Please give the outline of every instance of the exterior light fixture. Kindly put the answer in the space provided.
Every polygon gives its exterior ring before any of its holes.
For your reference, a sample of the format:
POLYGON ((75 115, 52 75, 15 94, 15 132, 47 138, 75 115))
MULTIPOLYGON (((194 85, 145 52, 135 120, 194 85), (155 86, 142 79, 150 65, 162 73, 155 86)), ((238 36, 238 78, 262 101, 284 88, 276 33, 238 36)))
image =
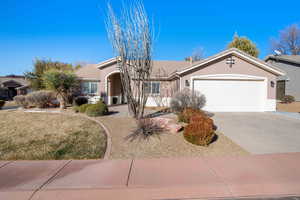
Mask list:
POLYGON ((274 81, 271 81, 270 84, 273 89, 275 85, 274 81))
POLYGON ((188 80, 185 80, 185 86, 188 87, 190 86, 190 84, 188 80))

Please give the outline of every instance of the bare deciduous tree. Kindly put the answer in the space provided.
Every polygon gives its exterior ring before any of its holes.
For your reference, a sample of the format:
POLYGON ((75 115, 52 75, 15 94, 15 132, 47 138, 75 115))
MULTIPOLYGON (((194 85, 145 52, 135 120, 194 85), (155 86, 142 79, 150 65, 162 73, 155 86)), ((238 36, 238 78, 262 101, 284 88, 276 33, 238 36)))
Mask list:
POLYGON ((271 40, 271 50, 277 50, 281 52, 282 54, 299 55, 300 55, 300 29, 298 25, 294 24, 290 26, 281 31, 280 30, 279 38, 278 40, 274 39, 271 40))
POLYGON ((121 76, 122 87, 127 98, 129 111, 133 116, 134 118, 139 119, 143 117, 145 104, 146 104, 148 96, 146 93, 145 82, 149 80, 152 68, 152 47, 153 35, 152 28, 143 4, 138 0, 133 3, 128 3, 124 4, 120 16, 117 16, 109 3, 108 6, 108 15, 106 23, 107 31, 111 44, 117 55, 119 68, 121 76))

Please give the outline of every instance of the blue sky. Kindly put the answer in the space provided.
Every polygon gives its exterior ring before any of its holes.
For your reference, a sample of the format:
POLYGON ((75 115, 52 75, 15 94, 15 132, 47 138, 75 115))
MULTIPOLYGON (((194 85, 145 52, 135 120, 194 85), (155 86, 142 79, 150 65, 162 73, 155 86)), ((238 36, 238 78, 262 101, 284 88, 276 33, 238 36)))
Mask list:
MULTIPOLYGON (((31 69, 34 58, 49 58, 60 61, 73 63, 80 62, 96 63, 113 56, 113 52, 107 39, 104 24, 104 16, 107 0, 0 0, 0 75, 13 74, 20 74, 31 69)), ((264 57, 270 52, 269 48, 270 38, 278 36, 278 31, 291 24, 300 22, 300 0, 278 1, 264 1, 260 0, 244 1, 217 1, 181 0, 143 0, 149 16, 154 19, 157 36, 155 43, 154 59, 163 60, 182 60, 200 46, 204 48, 205 56, 210 56, 226 48, 235 31, 241 36, 246 36, 255 42, 260 50, 260 58, 264 57)), ((120 7, 122 0, 109 0, 115 9, 120 7)))

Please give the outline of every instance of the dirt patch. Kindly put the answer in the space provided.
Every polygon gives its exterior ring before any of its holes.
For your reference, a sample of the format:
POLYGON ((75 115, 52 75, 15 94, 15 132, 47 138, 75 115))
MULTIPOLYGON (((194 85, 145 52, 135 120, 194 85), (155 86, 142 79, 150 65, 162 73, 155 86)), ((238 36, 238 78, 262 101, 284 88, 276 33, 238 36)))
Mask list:
POLYGON ((117 159, 140 158, 152 158, 175 157, 190 157, 205 156, 228 155, 248 155, 249 153, 233 142, 220 132, 217 132, 218 139, 215 141, 207 147, 203 147, 194 145, 187 142, 184 138, 182 132, 178 133, 165 133, 155 137, 150 137, 149 140, 136 140, 132 142, 125 140, 125 137, 129 135, 136 126, 135 122, 132 118, 128 117, 98 117, 97 120, 99 120, 109 129, 112 139, 112 147, 110 157, 110 159, 117 159))
POLYGON ((281 103, 277 103, 277 111, 286 112, 300 112, 300 102, 294 102, 289 104, 281 103))
POLYGON ((105 152, 106 144, 106 136, 104 131, 96 122, 77 116, 70 116, 61 114, 43 113, 26 113, 22 111, 0 111, 0 160, 40 160, 63 159, 91 159, 102 158, 105 152))

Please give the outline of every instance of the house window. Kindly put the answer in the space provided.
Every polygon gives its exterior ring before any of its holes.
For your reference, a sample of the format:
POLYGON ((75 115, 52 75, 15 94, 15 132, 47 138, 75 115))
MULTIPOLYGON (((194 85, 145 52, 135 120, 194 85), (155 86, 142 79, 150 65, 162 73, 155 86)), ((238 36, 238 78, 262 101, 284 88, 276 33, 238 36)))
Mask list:
POLYGON ((98 83, 96 82, 83 82, 82 87, 82 93, 85 94, 96 94, 98 89, 98 83))
POLYGON ((146 82, 145 85, 145 91, 147 94, 151 94, 154 95, 160 94, 160 82, 146 82))

